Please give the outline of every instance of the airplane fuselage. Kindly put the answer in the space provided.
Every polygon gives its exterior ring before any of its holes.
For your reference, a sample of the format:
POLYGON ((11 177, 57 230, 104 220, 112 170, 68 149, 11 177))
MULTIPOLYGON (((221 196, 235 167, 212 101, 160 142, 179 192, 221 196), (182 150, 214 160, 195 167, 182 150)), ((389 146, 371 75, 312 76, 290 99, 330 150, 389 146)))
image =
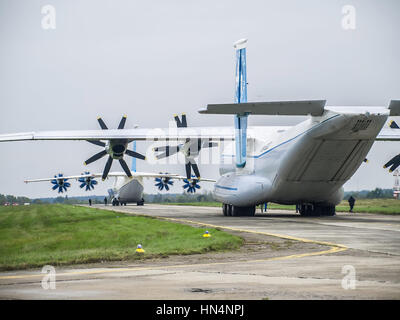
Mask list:
POLYGON ((335 206, 343 199, 343 184, 349 180, 363 162, 388 117, 387 113, 383 112, 382 108, 366 107, 358 110, 354 107, 344 108, 327 107, 323 115, 319 117, 312 117, 292 127, 249 127, 248 136, 246 164, 244 168, 236 168, 234 158, 234 147, 233 143, 227 147, 222 155, 222 165, 219 171, 222 175, 215 185, 214 190, 214 198, 223 203, 241 207, 250 206, 262 203, 273 202, 284 204, 293 204, 310 203, 335 206))
POLYGON ((142 179, 138 178, 129 178, 126 176, 120 176, 116 178, 112 189, 115 197, 120 203, 140 203, 143 198, 143 192, 144 188, 142 179))

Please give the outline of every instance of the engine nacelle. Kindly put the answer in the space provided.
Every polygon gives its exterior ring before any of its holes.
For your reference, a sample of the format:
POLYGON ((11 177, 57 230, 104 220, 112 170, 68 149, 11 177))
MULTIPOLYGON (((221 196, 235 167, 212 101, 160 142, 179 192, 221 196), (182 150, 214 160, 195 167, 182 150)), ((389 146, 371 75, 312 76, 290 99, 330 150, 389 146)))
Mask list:
POLYGON ((114 159, 117 160, 122 159, 127 149, 128 144, 127 140, 110 140, 108 144, 106 146, 106 150, 109 155, 114 159))

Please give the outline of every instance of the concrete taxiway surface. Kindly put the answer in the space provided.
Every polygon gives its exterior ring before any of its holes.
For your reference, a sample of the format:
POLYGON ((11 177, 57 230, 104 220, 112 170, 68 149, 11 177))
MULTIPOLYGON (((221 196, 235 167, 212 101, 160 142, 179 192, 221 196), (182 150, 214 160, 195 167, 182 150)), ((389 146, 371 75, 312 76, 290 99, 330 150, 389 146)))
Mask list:
POLYGON ((43 276, 39 270, 4 272, 0 274, 0 298, 21 299, 266 299, 400 299, 400 216, 340 213, 333 217, 302 217, 292 212, 276 210, 254 217, 223 217, 220 208, 155 205, 105 208, 126 213, 154 216, 180 223, 187 223, 195 226, 221 228, 245 238, 246 244, 239 252, 184 256, 172 256, 168 258, 142 261, 118 262, 56 268, 56 289, 43 289, 41 283, 43 276))

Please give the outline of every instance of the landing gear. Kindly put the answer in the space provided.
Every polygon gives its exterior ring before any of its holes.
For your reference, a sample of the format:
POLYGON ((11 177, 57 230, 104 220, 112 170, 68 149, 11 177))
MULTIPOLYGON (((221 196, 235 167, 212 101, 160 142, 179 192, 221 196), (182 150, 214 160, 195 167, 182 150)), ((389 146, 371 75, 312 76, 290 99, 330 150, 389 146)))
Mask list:
POLYGON ((113 198, 112 201, 112 206, 119 206, 120 203, 119 202, 116 198, 113 198))
POLYGON ((223 215, 226 216, 254 216, 255 214, 255 206, 241 207, 235 206, 228 204, 223 204, 222 207, 223 215))
POLYGON ((226 204, 222 204, 222 211, 224 216, 228 216, 228 207, 227 209, 228 205, 226 204))
POLYGON ((137 206, 143 206, 144 204, 144 199, 142 198, 141 200, 137 202, 137 206))
POLYGON ((327 205, 317 204, 305 203, 307 204, 303 204, 299 205, 299 207, 300 215, 305 216, 334 216, 335 214, 335 206, 333 205, 327 205))

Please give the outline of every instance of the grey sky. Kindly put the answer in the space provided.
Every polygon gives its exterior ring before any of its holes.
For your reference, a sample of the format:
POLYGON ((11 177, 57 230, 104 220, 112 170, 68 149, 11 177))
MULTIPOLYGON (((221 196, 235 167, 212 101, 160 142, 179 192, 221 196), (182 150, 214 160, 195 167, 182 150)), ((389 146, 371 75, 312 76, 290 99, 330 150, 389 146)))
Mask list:
MULTIPOLYGON (((400 1, 319 1, 315 0, 289 1, 112 1, 0 0, 0 133, 41 130, 98 129, 96 117, 101 115, 109 127, 116 127, 123 113, 128 115, 127 127, 137 124, 143 127, 166 127, 174 113, 187 112, 189 126, 233 125, 232 116, 201 116, 196 111, 205 104, 231 102, 234 95, 234 41, 244 37, 249 39, 247 52, 249 101, 312 99, 327 99, 329 105, 387 105, 390 99, 400 99, 400 64, 399 59, 400 1), (43 30, 41 8, 48 3, 56 8, 56 30, 43 30), (342 29, 342 6, 352 4, 356 10, 356 30, 342 29)), ((102 172, 106 159, 95 162, 86 169, 82 163, 100 148, 84 142, 49 142, 1 143, 0 174, 0 193, 38 197, 56 195, 47 183, 24 185, 23 179, 52 176, 56 173, 76 174, 88 169, 92 172, 102 172)), ((381 165, 400 152, 400 143, 376 143, 371 151, 369 164, 364 164, 345 186, 347 190, 392 186, 393 178, 381 165)), ((301 118, 251 117, 250 124, 295 124, 301 118)), ((138 160, 138 169, 142 171, 165 171, 184 174, 184 166, 155 167, 138 160)), ((201 168, 203 177, 217 177, 217 167, 205 164, 201 168)), ((93 194, 103 194, 110 185, 111 181, 99 185, 93 194)), ((85 195, 74 182, 70 195, 85 195)), ((146 185, 146 192, 157 192, 150 180, 146 185)), ((172 190, 181 192, 181 182, 172 190)), ((119 163, 115 163, 112 169, 120 171, 119 163)))

